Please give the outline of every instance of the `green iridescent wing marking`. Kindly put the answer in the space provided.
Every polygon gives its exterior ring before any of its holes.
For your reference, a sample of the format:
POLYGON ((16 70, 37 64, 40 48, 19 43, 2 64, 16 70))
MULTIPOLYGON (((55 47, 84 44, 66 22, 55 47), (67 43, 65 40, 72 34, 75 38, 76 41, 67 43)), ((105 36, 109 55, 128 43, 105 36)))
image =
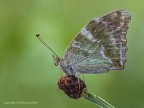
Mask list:
POLYGON ((125 54, 127 50, 126 43, 126 35, 128 28, 128 24, 130 20, 131 16, 127 10, 120 10, 109 13, 102 17, 98 17, 94 18, 84 27, 82 29, 72 41, 68 47, 65 53, 65 58, 64 56, 63 62, 68 65, 72 66, 74 69, 74 71, 76 71, 80 73, 96 73, 105 72, 111 70, 121 70, 124 68, 124 64, 126 60, 125 54))

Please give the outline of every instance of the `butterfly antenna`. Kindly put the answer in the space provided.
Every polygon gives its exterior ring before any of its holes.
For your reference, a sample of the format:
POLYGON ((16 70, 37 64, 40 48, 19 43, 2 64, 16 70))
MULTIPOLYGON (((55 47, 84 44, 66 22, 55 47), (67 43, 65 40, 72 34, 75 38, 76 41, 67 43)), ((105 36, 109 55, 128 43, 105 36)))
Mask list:
POLYGON ((58 57, 57 55, 48 45, 41 37, 40 34, 36 34, 36 38, 37 36, 38 38, 48 49, 52 51, 55 56, 58 57))

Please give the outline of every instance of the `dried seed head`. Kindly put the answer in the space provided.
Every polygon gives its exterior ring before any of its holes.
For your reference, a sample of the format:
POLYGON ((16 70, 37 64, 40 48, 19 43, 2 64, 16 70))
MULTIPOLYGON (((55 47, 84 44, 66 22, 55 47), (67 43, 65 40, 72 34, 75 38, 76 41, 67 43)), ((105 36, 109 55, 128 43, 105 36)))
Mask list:
POLYGON ((79 80, 77 77, 73 76, 63 76, 63 78, 62 76, 58 82, 59 89, 63 90, 65 93, 65 94, 71 98, 76 99, 80 98, 83 91, 86 87, 85 83, 79 78, 79 80))

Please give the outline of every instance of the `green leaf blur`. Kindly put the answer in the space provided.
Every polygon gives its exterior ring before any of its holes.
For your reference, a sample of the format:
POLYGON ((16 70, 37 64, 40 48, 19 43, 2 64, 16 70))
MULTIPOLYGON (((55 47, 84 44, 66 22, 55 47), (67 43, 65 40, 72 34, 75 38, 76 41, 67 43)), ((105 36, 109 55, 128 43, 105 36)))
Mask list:
POLYGON ((70 0, 4 0, 0 0, 0 108, 98 108, 96 105, 89 102, 82 98, 78 100, 74 100, 67 97, 63 92, 58 89, 57 82, 61 76, 61 72, 59 68, 54 66, 52 58, 52 54, 35 36, 36 33, 40 33, 41 35, 53 50, 61 57, 63 57, 65 49, 69 43, 85 24, 91 19, 96 16, 100 16, 105 14, 111 11, 121 9, 126 9, 130 11, 132 18, 127 35, 128 44, 127 59, 124 71, 115 71, 103 74, 93 74, 85 75, 85 79, 89 92, 93 93, 101 97, 110 103, 117 108, 144 108, 144 63, 144 32, 143 28, 144 24, 144 0, 138 0, 140 1, 132 0, 70 0), (36 104, 9 104, 6 102, 36 102, 36 104))

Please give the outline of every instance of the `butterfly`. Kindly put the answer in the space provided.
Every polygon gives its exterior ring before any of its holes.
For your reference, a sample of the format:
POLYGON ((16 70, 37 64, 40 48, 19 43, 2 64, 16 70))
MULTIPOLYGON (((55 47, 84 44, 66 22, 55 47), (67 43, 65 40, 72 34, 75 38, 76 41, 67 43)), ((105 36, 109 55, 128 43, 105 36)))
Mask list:
POLYGON ((61 58, 41 39, 39 34, 35 35, 55 54, 53 56, 55 64, 57 67, 59 65, 63 72, 70 76, 76 76, 77 73, 82 74, 94 74, 107 72, 113 70, 122 70, 124 69, 124 65, 126 61, 126 53, 127 49, 126 44, 127 43, 126 36, 128 28, 128 25, 131 19, 131 17, 130 13, 126 10, 119 10, 108 13, 101 17, 95 17, 86 24, 76 36, 70 43, 67 48, 65 52, 65 54, 63 58, 61 58))

